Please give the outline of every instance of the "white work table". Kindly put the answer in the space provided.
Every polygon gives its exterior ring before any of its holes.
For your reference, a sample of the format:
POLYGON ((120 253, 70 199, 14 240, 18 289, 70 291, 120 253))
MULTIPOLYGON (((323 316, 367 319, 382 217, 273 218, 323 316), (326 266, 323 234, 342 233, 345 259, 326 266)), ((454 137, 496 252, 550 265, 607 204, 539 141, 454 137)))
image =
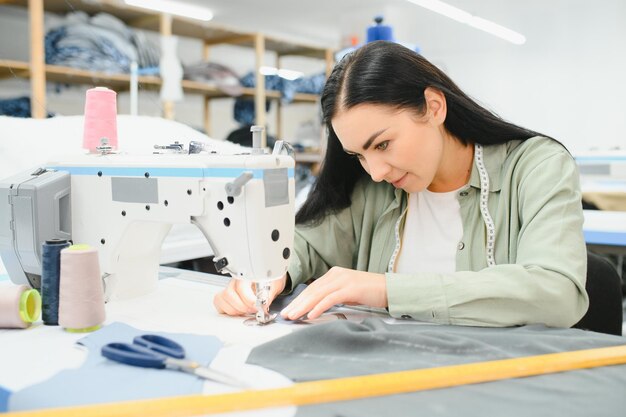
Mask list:
MULTIPOLYGON (((106 324, 121 322, 148 332, 184 333, 217 336, 223 343, 223 347, 210 366, 237 376, 255 389, 274 388, 293 384, 290 380, 273 371, 245 363, 248 353, 253 347, 294 331, 300 326, 276 323, 266 326, 250 326, 242 324, 246 318, 226 316, 216 313, 212 302, 214 295, 224 287, 228 278, 219 276, 171 268, 161 267, 158 287, 155 292, 131 299, 112 301, 106 304, 106 324)), ((68 333, 58 326, 46 326, 38 322, 27 329, 0 329, 0 386, 14 392, 47 379, 64 369, 80 367, 87 355, 85 349, 75 342, 89 334, 83 333, 68 333)), ((291 416, 296 412, 294 407, 243 413, 241 415, 291 416)), ((236 389, 207 382, 203 393, 212 394, 230 392, 236 389)), ((360 311, 346 311, 345 315, 352 320, 360 320, 374 314, 360 311)), ((0 281, 0 286, 14 285, 5 279, 0 281)))
MULTIPOLYGON (((624 258, 626 251, 626 212, 620 211, 584 210, 584 224, 583 229, 585 240, 588 246, 592 251, 601 253, 617 255, 617 263, 616 268, 620 276, 624 279, 622 275, 624 258)), ((624 319, 622 335, 626 335, 626 300, 624 303, 624 319)))
MULTIPOLYGON (((214 335, 224 342, 224 346, 212 364, 218 369, 231 367, 231 371, 244 373, 243 380, 258 388, 268 388, 292 384, 289 380, 277 373, 244 363, 250 348, 292 331, 289 326, 279 324, 262 327, 245 326, 242 319, 218 315, 212 304, 213 295, 221 289, 225 280, 220 277, 163 267, 157 291, 137 298, 106 303, 106 324, 121 322, 148 332, 152 331, 206 335, 214 335), (179 278, 167 278, 168 274, 179 278)), ((25 330, 0 330, 0 385, 12 391, 17 391, 28 386, 48 379, 63 369, 79 367, 86 358, 86 350, 74 342, 89 334, 68 333, 58 326, 45 326, 40 322, 25 330)), ((226 386, 222 389, 210 383, 205 383, 205 392, 216 393, 230 391, 226 386)), ((278 415, 292 415, 293 411, 283 410, 278 415)), ((273 410, 269 415, 276 415, 277 410, 273 410)))
MULTIPOLYGON (((225 344, 211 365, 223 371, 234 373, 257 389, 281 387, 292 384, 287 378, 267 369, 244 363, 251 348, 302 328, 302 326, 277 323, 261 327, 243 325, 244 319, 217 314, 212 304, 213 296, 222 289, 226 281, 223 277, 162 267, 158 289, 154 292, 134 299, 113 301, 106 305, 107 318, 105 324, 121 322, 145 331, 215 335, 225 344)), ((64 369, 79 367, 86 357, 86 351, 74 342, 87 335, 67 333, 58 326, 46 326, 38 323, 26 330, 0 330, 0 386, 16 391, 49 378, 64 369)), ((258 410, 235 414, 239 416, 292 416, 299 411, 294 407, 285 407, 278 409, 258 410)), ((341 308, 348 320, 359 322, 368 317, 384 318, 385 322, 392 323, 397 320, 371 312, 341 308)), ((206 382, 204 394, 215 394, 229 392, 234 389, 206 382)), ((471 388, 470 395, 481 394, 481 401, 491 398, 492 385, 471 388)), ((567 401, 563 394, 547 391, 545 401, 551 404, 555 401, 567 401)), ((395 412, 395 397, 389 397, 377 403, 381 407, 389 407, 390 411, 395 412)), ((314 408, 309 415, 336 415, 331 411, 314 408)), ((507 401, 499 400, 503 411, 510 409, 511 398, 507 396, 507 401)), ((459 391, 451 391, 449 395, 453 398, 459 391)), ((380 415, 377 411, 370 410, 370 415, 380 415)), ((0 285, 11 285, 5 279, 0 285)), ((610 407, 618 407, 613 399, 610 407)), ((417 326, 424 326, 424 323, 413 322, 417 326)), ((612 386, 608 391, 622 388, 612 386)), ((358 356, 358 346, 353 353, 358 356)), ((524 406, 518 401, 513 404, 524 406)), ((445 389, 440 395, 446 395, 445 389)))
MULTIPOLYGON (((212 303, 213 296, 224 287, 227 278, 171 268, 162 267, 157 291, 134 299, 113 301, 106 305, 106 324, 121 322, 145 331, 215 335, 223 342, 224 346, 212 364, 215 368, 238 373, 256 389, 271 388, 290 385, 291 381, 276 372, 244 363, 249 351, 256 346, 297 330, 299 326, 278 323, 262 327, 250 327, 243 324, 244 319, 217 314, 212 303)), ((0 387, 16 391, 45 380, 62 370, 81 366, 86 357, 86 351, 75 343, 87 334, 69 334, 57 326, 45 326, 39 322, 27 330, 0 330, 0 387)), ((619 212, 585 211, 585 236, 588 243, 613 246, 626 244, 623 239, 626 234, 626 213, 619 212), (621 237, 621 241, 608 240, 615 234, 621 237)), ((176 229, 164 244, 164 263, 183 259, 181 255, 192 253, 188 245, 205 252, 192 252, 205 256, 210 255, 210 249, 198 229, 193 226, 176 229), (196 234, 193 240, 184 239, 189 231, 196 234)), ((275 409, 236 414, 244 416, 293 416, 296 412, 295 407, 275 409)), ((351 320, 359 321, 367 317, 384 317, 378 314, 344 309, 344 313, 351 320)), ((206 382, 204 392, 208 394, 224 393, 231 389, 206 382)), ((11 285, 4 273, 0 268, 0 285, 11 285)), ((385 321, 395 322, 386 316, 385 321)))
POLYGON ((620 253, 626 253, 626 212, 618 211, 584 210, 584 216, 585 218, 583 228, 585 239, 588 245, 598 248, 605 252, 620 253))

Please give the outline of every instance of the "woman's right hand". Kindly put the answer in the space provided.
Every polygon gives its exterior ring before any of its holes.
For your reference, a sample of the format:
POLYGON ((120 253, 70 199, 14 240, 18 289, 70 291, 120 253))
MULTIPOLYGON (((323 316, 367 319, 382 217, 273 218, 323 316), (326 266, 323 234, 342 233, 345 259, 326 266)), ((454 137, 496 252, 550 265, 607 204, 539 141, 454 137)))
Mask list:
MULTIPOLYGON (((250 281, 242 280, 232 278, 225 289, 216 294, 213 301, 215 307, 218 313, 233 316, 240 316, 244 315, 255 314, 257 310, 256 306, 255 283, 250 281)), ((271 282, 270 292, 268 300, 270 304, 285 288, 287 277, 287 273, 282 277, 271 282)))

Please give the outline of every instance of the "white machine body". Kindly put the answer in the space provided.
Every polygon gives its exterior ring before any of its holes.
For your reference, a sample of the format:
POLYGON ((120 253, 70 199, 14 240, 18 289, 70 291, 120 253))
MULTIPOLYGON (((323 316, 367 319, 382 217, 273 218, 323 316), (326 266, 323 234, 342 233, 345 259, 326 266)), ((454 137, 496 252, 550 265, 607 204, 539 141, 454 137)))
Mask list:
MULTIPOLYGON (((75 243, 85 243, 97 248, 107 298, 129 298, 147 293, 156 288, 161 246, 172 225, 179 223, 193 223, 202 231, 214 254, 217 268, 239 279, 260 282, 280 278, 285 274, 292 254, 295 212, 294 159, 285 155, 255 154, 225 155, 199 153, 195 154, 161 154, 139 155, 114 154, 88 155, 49 163, 39 176, 51 173, 70 173, 71 240, 75 243)), ((7 237, 1 253, 11 279, 18 283, 25 283, 24 275, 14 271, 28 251, 20 254, 20 242, 13 238, 12 250, 7 250, 7 237)), ((0 219, 11 223, 7 230, 15 235, 16 228, 28 226, 13 219, 0 219)), ((42 242, 55 236, 38 236, 36 244, 40 247, 42 242)), ((64 222, 53 220, 56 225, 64 222)))

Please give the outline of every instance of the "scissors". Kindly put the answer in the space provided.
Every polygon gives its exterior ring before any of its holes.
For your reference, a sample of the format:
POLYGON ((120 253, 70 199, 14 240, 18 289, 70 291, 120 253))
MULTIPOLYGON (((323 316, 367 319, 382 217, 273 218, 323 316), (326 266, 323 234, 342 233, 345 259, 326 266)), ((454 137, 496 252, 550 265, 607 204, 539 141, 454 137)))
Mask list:
POLYGON ((180 344, 163 336, 147 334, 134 337, 132 344, 126 343, 110 343, 102 347, 101 352, 102 356, 114 361, 128 365, 140 367, 163 369, 168 368, 196 375, 202 378, 240 388, 250 388, 247 384, 229 375, 201 365, 197 362, 185 359, 185 350, 180 344))

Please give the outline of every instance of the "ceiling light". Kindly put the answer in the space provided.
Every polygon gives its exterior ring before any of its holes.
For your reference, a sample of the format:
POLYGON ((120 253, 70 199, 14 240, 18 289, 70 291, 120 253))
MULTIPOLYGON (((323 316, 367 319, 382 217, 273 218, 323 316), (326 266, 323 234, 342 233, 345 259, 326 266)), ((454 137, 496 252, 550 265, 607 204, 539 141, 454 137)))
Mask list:
POLYGON ((126 4, 137 7, 169 14, 181 16, 204 21, 208 21, 212 19, 213 15, 212 11, 205 7, 193 5, 178 1, 168 0, 125 0, 126 4))
POLYGON ((457 21, 486 32, 515 44, 520 45, 526 43, 526 38, 521 34, 505 27, 483 18, 471 14, 463 10, 438 0, 406 0, 410 2, 457 21))

